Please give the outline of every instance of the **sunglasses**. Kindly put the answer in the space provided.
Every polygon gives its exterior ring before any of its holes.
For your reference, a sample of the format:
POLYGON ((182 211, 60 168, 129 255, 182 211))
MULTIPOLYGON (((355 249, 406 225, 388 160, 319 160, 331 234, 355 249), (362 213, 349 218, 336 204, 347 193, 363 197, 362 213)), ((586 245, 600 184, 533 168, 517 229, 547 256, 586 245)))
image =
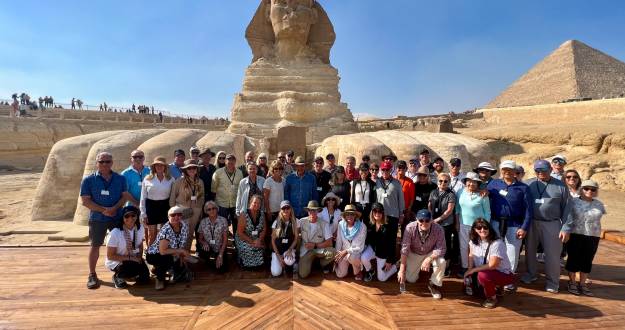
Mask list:
POLYGON ((423 223, 427 223, 431 222, 431 219, 417 219, 418 222, 423 223))
POLYGON ((132 156, 133 159, 144 159, 144 156, 132 156))
POLYGON ((480 225, 479 225, 474 228, 477 230, 487 230, 487 231, 489 230, 488 226, 480 225))
POLYGON ((218 160, 225 160, 225 157, 218 157, 218 160))
POLYGON ((169 215, 172 217, 182 217, 182 213, 175 213, 173 214, 169 215))
POLYGON ((567 163, 562 160, 558 160, 560 159, 556 160, 553 160, 552 163, 557 164, 565 164, 567 163))
POLYGON ((112 160, 101 160, 103 161, 98 161, 99 164, 108 164, 112 163, 112 160))
POLYGON ((124 219, 132 218, 136 218, 137 216, 136 214, 132 213, 128 214, 126 214, 122 217, 124 217, 124 219))
POLYGON ((370 171, 374 171, 376 172, 380 169, 376 168, 372 168, 370 169, 368 170, 370 171))
POLYGON ((566 176, 566 179, 579 179, 579 177, 577 176, 566 176))
POLYGON ((449 180, 438 180, 438 183, 449 183, 449 180))
POLYGON ((597 188, 591 187, 584 187, 582 188, 585 192, 586 191, 596 192, 597 190, 597 188))
POLYGON ((289 210, 292 208, 289 206, 284 206, 286 207, 282 207, 281 210, 286 210, 284 211, 289 210))
POLYGON ((209 207, 211 208, 207 208, 206 211, 210 211, 217 210, 217 208, 215 207, 209 207))
POLYGON ((540 168, 542 169, 535 169, 535 172, 540 173, 546 173, 550 171, 550 169, 546 169, 540 168))
POLYGON ((378 209, 376 209, 372 210, 373 213, 377 213, 381 214, 385 213, 383 211, 378 209))

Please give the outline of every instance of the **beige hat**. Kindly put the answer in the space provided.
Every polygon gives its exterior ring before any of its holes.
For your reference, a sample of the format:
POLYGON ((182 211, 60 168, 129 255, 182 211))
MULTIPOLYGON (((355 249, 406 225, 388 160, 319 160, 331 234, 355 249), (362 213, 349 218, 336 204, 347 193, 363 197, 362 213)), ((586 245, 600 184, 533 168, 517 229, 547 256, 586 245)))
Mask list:
POLYGON ((332 192, 328 192, 322 200, 321 205, 325 205, 326 201, 329 199, 334 199, 337 201, 337 205, 334 207, 338 207, 338 203, 339 205, 342 201, 342 199, 332 192))
POLYGON ((592 180, 584 180, 581 185, 581 187, 593 187, 598 189, 599 187, 596 181, 592 180))
POLYGON ((305 165, 305 162, 304 157, 300 156, 297 156, 294 162, 295 165, 305 165))
POLYGON ((312 210, 321 211, 322 209, 319 204, 316 200, 313 200, 309 201, 307 206, 303 209, 307 211, 312 210))
POLYGON ((425 166, 421 166, 417 171, 416 174, 419 175, 417 174, 429 175, 430 173, 429 168, 425 166))
POLYGON ((345 206, 345 210, 342 213, 343 218, 346 214, 355 214, 356 216, 356 218, 361 218, 362 215, 360 211, 358 211, 357 207, 354 205, 350 204, 345 206))
POLYGON ((187 159, 186 161, 185 159, 184 166, 180 168, 183 169, 183 170, 195 167, 195 168, 199 167, 198 162, 195 160, 191 159, 187 159))
POLYGON ((150 166, 153 167, 154 165, 161 164, 167 166, 166 159, 164 156, 156 156, 150 166))
POLYGON ((176 205, 172 207, 168 210, 168 216, 175 214, 184 214, 185 208, 184 208, 180 206, 176 205))

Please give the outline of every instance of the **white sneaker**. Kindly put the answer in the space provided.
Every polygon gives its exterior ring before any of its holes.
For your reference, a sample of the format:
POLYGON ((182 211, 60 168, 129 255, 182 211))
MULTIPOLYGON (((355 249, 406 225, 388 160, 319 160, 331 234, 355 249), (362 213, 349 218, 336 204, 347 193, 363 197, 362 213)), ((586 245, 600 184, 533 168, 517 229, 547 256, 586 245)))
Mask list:
POLYGON ((560 291, 559 290, 555 288, 547 287, 546 290, 546 292, 554 294, 556 294, 560 291))

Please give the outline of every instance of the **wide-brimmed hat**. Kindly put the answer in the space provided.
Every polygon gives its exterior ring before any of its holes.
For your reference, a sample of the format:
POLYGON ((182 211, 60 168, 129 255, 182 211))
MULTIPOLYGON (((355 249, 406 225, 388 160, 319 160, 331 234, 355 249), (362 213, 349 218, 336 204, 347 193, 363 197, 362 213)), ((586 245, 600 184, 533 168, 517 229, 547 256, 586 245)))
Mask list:
POLYGON ((151 167, 155 166, 155 165, 159 164, 167 166, 166 158, 163 156, 156 156, 150 166, 151 167))
POLYGON ((184 166, 180 168, 184 170, 191 168, 195 168, 199 167, 198 162, 195 160, 191 159, 187 159, 186 161, 185 159, 184 166))
POLYGON ((305 165, 305 161, 304 157, 300 156, 297 156, 295 159, 294 164, 299 166, 301 165, 305 165))
POLYGON ((343 218, 346 214, 355 214, 356 216, 356 218, 361 218, 362 214, 361 213, 355 205, 349 204, 350 205, 346 205, 344 210, 342 213, 343 218))
POLYGON ((478 166, 474 169, 472 170, 476 173, 478 173, 480 169, 485 169, 490 171, 491 173, 491 175, 493 175, 497 173, 497 169, 495 169, 491 163, 487 162, 482 162, 478 164, 478 166))
POLYGON ((304 206, 304 210, 308 211, 311 210, 321 211, 322 209, 322 208, 317 201, 318 200, 311 200, 311 202, 310 200, 305 208, 304 206))
POLYGON ((581 183, 581 187, 593 187, 598 189, 599 187, 598 183, 596 181, 592 180, 585 180, 581 183))
POLYGON ((509 169, 516 170, 517 167, 516 162, 515 162, 511 160, 505 160, 500 164, 499 168, 501 169, 505 169, 505 168, 509 169))
POLYGON ((428 167, 426 166, 421 166, 417 171, 416 173, 417 175, 420 174, 424 175, 429 176, 430 172, 428 167))
POLYGON ((479 183, 482 183, 482 181, 477 173, 473 172, 468 172, 466 175, 466 177, 462 179, 463 184, 466 184, 467 179, 468 180, 475 181, 479 183))
POLYGON ((199 156, 201 156, 208 153, 212 156, 210 157, 215 157, 215 153, 213 152, 212 152, 210 148, 205 148, 201 150, 199 156))
POLYGON ((321 202, 321 205, 325 205, 326 201, 329 199, 334 199, 337 201, 337 205, 341 203, 342 201, 342 199, 332 192, 328 192, 323 198, 321 202))

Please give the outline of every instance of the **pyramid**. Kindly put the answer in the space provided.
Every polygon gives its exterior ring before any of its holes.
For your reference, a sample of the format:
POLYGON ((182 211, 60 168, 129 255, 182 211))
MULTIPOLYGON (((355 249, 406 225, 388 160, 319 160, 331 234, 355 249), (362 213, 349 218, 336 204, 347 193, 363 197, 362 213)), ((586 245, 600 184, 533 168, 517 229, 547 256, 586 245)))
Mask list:
POLYGON ((521 106, 558 103, 566 100, 587 98, 596 99, 620 97, 625 93, 625 63, 618 60, 577 40, 570 40, 565 42, 559 47, 517 80, 499 95, 484 107, 491 108, 521 106))

